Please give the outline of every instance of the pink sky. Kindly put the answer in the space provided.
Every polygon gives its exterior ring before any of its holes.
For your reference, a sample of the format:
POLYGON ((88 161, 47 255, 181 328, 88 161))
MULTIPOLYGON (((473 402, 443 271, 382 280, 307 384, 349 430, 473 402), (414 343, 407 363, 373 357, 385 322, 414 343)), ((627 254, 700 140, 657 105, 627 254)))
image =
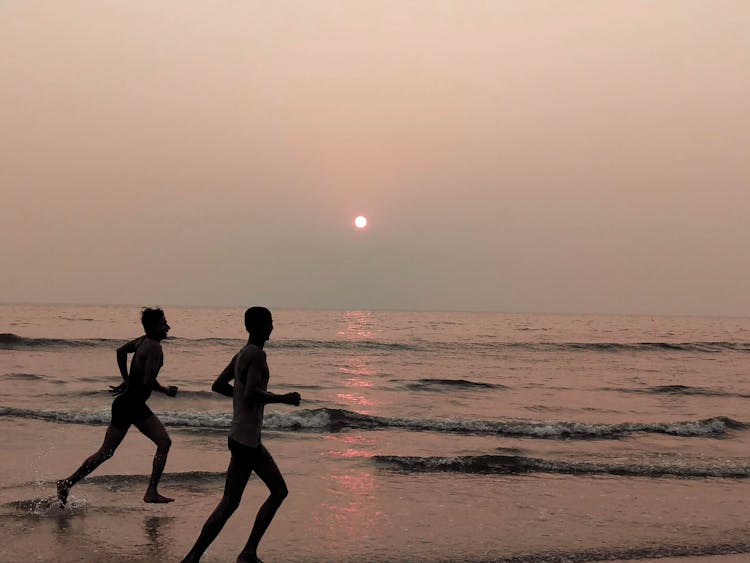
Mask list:
POLYGON ((586 313, 597 312, 750 315, 750 3, 742 1, 473 1, 143 2, 41 2, 5 0, 0 7, 0 238, 1 301, 213 305, 263 302, 275 307, 445 309, 586 313), (351 221, 361 212, 371 220, 365 232, 356 232, 351 221))

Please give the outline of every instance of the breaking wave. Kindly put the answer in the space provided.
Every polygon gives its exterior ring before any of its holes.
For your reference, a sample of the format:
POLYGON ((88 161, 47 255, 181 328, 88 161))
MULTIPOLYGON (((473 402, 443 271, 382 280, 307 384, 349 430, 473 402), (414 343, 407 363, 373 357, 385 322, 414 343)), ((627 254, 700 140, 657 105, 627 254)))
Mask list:
POLYGON ((29 381, 39 381, 47 379, 47 376, 39 374, 29 373, 7 373, 3 374, 1 378, 6 380, 29 381))
POLYGON ((656 386, 643 389, 611 388, 606 388, 603 390, 617 391, 625 393, 651 394, 662 395, 695 396, 732 397, 746 398, 750 398, 749 394, 735 393, 714 389, 700 387, 696 387, 678 384, 668 385, 656 386))
POLYGON ((555 461, 511 455, 486 455, 442 457, 385 456, 381 455, 372 457, 376 463, 395 467, 406 472, 448 472, 486 474, 550 473, 580 475, 605 474, 609 475, 643 477, 720 478, 750 478, 750 466, 731 467, 721 466, 707 466, 699 467, 672 465, 656 465, 555 461))
POLYGON ((704 557, 750 553, 750 541, 737 541, 732 542, 701 544, 670 544, 634 547, 628 548, 602 548, 586 550, 572 551, 556 550, 522 554, 514 556, 504 556, 500 554, 491 554, 470 559, 478 563, 584 563, 604 561, 646 560, 666 558, 689 557, 704 557))
POLYGON ((405 387, 409 389, 415 390, 438 391, 446 387, 450 388, 477 389, 508 389, 504 386, 499 384, 494 384, 461 379, 424 378, 413 382, 406 383, 405 387))
POLYGON ((118 346, 125 342, 125 340, 106 339, 102 338, 80 339, 40 338, 23 337, 10 333, 0 333, 0 349, 57 348, 69 347, 76 348, 82 348, 108 346, 118 346))
MULTIPOLYGON (((362 350, 398 352, 403 351, 428 352, 472 351, 483 353, 498 353, 507 350, 522 350, 546 352, 555 351, 585 352, 589 351, 614 353, 623 352, 643 352, 662 351, 707 353, 732 352, 750 352, 750 342, 708 341, 675 343, 662 341, 625 343, 609 342, 444 342, 419 340, 410 342, 394 342, 371 340, 334 340, 289 339, 268 341, 269 349, 330 350, 362 350)), ((12 333, 0 333, 0 349, 52 348, 67 347, 115 347, 127 341, 120 339, 94 338, 71 339, 23 337, 12 333)), ((241 339, 212 337, 194 339, 178 337, 170 337, 165 340, 166 344, 194 346, 221 346, 239 349, 245 341, 241 339)))
MULTIPOLYGON (((372 416, 342 409, 318 408, 290 412, 272 411, 265 414, 264 429, 290 431, 340 431, 348 429, 376 430, 393 428, 420 431, 507 436, 543 439, 616 439, 634 433, 665 434, 684 437, 721 437, 731 430, 747 428, 744 423, 722 416, 698 420, 660 423, 646 423, 628 422, 612 424, 598 424, 578 422, 529 420, 491 421, 450 419, 422 419, 372 416)), ((0 406, 0 416, 35 419, 61 423, 100 425, 108 424, 110 420, 110 409, 83 412, 24 409, 0 406)), ((184 411, 157 413, 162 422, 170 426, 202 430, 228 429, 232 415, 226 412, 184 411)))

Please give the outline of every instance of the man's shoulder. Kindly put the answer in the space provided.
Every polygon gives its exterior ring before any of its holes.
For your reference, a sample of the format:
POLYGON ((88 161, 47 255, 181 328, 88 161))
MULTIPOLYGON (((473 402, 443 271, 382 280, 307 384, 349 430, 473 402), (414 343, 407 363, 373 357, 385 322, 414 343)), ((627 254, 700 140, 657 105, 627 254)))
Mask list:
POLYGON ((248 356, 252 359, 261 359, 265 360, 266 356, 266 352, 262 349, 254 345, 250 344, 246 348, 248 356))
POLYGON ((141 351, 146 354, 157 353, 162 353, 162 347, 160 342, 147 337, 143 337, 142 343, 138 346, 138 351, 141 351))
POLYGON ((254 363, 260 361, 265 361, 266 357, 265 351, 252 344, 248 344, 237 354, 237 358, 244 363, 254 363))

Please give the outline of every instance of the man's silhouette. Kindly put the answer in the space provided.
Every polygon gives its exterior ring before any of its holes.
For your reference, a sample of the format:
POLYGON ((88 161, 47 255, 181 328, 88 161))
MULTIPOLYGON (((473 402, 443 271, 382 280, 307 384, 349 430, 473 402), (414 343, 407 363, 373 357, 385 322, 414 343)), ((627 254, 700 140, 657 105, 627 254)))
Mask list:
POLYGON ((230 363, 217 378, 212 387, 214 391, 233 398, 233 414, 228 441, 231 459, 227 472, 223 498, 206 522, 196 543, 184 559, 183 563, 197 562, 218 534, 238 506, 251 473, 254 470, 270 490, 270 495, 259 510, 248 541, 236 561, 258 563, 257 548, 263 535, 288 492, 285 482, 271 455, 261 442, 261 434, 264 406, 269 403, 283 403, 297 406, 300 402, 300 395, 295 392, 279 395, 267 391, 269 372, 263 348, 273 329, 271 312, 263 307, 250 307, 245 313, 245 327, 249 334, 248 342, 232 359, 230 363), (234 379, 234 386, 229 384, 234 379))
POLYGON ((157 446, 151 478, 143 501, 150 503, 166 503, 175 500, 159 494, 157 489, 166 461, 171 441, 163 425, 145 403, 154 389, 172 397, 176 396, 177 386, 162 387, 157 380, 157 375, 163 364, 163 351, 160 343, 167 335, 170 328, 161 309, 146 308, 142 311, 141 320, 146 334, 125 344, 117 350, 117 363, 124 381, 121 385, 109 388, 116 397, 112 404, 112 417, 101 448, 83 462, 79 469, 68 478, 57 481, 57 490, 60 503, 64 506, 71 488, 79 481, 112 456, 133 424, 157 446), (134 354, 128 375, 127 366, 127 355, 134 354))

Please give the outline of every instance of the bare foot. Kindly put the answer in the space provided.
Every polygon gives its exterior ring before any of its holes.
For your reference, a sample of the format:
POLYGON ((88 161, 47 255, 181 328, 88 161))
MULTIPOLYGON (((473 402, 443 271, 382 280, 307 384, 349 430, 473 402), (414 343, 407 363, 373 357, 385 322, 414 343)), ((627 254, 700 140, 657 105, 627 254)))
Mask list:
POLYGON ((62 480, 58 480, 56 484, 57 488, 57 494, 61 507, 63 507, 66 505, 69 492, 71 485, 67 478, 62 480))
POLYGON ((147 492, 144 496, 144 502, 149 503, 169 503, 174 501, 174 498, 171 498, 163 496, 158 493, 154 492, 147 492))

